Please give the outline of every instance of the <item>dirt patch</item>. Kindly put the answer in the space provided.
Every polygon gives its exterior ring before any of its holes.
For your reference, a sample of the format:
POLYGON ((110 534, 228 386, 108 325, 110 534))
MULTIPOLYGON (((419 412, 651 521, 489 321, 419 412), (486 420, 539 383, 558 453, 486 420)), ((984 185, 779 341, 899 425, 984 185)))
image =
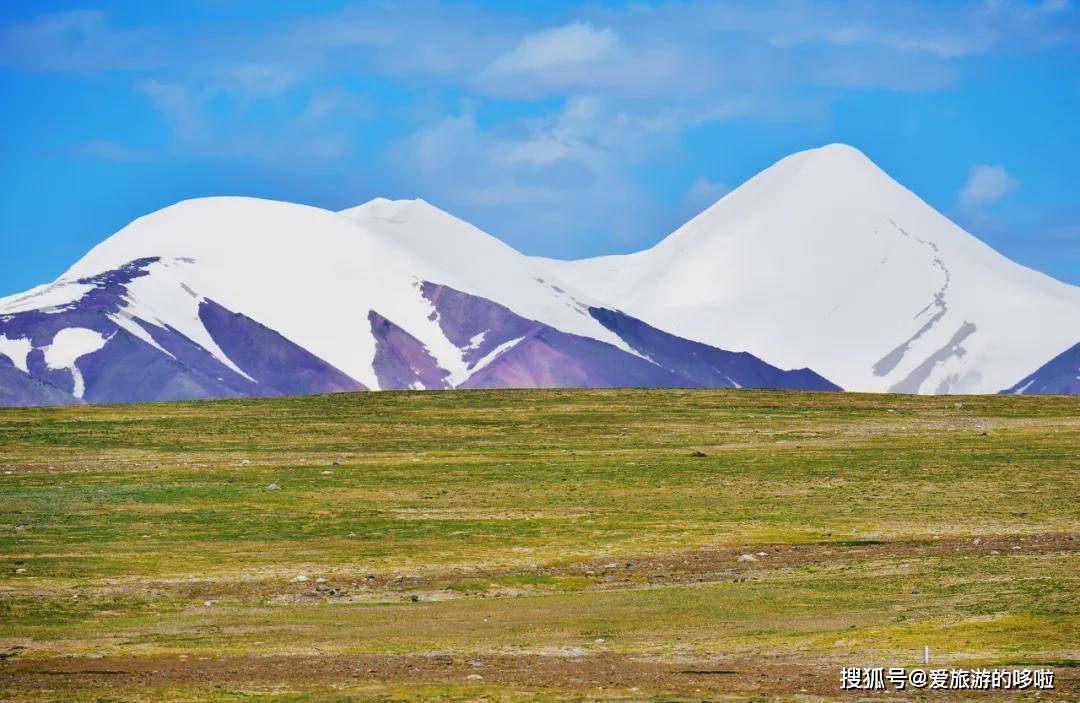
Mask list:
MULTIPOLYGON (((904 541, 853 540, 823 544, 793 545, 750 544, 714 550, 691 550, 668 554, 581 562, 523 570, 498 570, 412 576, 373 574, 341 588, 340 595, 360 600, 375 598, 405 599, 406 594, 429 595, 433 598, 467 597, 467 593, 455 593, 443 589, 461 582, 491 582, 522 575, 541 577, 577 577, 586 583, 585 590, 609 590, 745 580, 751 576, 772 570, 812 565, 837 565, 853 562, 955 555, 983 556, 1052 554, 1080 552, 1080 537, 1066 533, 1026 535, 1000 535, 963 539, 904 541)), ((520 595, 522 588, 502 589, 496 585, 486 595, 520 595)))
POLYGON ((747 545, 719 550, 693 550, 666 555, 604 562, 594 562, 566 567, 561 573, 588 576, 596 580, 598 588, 624 587, 635 585, 659 586, 740 579, 749 573, 801 566, 954 555, 986 556, 1073 553, 1080 551, 1080 537, 1066 532, 1028 535, 1000 535, 962 539, 906 541, 851 540, 821 544, 799 545, 747 545))

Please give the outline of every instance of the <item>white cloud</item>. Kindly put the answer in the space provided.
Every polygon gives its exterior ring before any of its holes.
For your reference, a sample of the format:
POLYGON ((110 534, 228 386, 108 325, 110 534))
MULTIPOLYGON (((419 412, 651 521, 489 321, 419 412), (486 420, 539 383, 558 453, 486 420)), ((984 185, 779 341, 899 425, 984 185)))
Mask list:
MULTIPOLYGON (((346 90, 317 91, 305 102, 299 103, 286 119, 267 119, 253 105, 261 101, 263 106, 277 106, 277 91, 260 92, 259 88, 243 89, 230 88, 221 83, 208 83, 196 91, 181 83, 148 80, 139 85, 140 92, 147 97, 172 127, 175 149, 183 154, 218 161, 238 160, 283 165, 293 169, 298 160, 309 166, 317 162, 333 162, 343 158, 351 152, 356 123, 365 118, 367 107, 365 97, 346 90)), ((258 71, 246 75, 263 75, 258 71)))
POLYGON ((602 100, 592 96, 582 96, 569 99, 559 113, 553 118, 533 121, 531 135, 510 145, 505 156, 505 162, 511 166, 521 165, 548 166, 558 161, 567 159, 582 162, 594 162, 597 148, 596 122, 605 114, 606 108, 602 100))
POLYGON ((586 23, 577 22, 531 34, 523 38, 513 50, 496 58, 482 73, 489 75, 529 73, 568 68, 610 58, 616 54, 620 44, 618 35, 609 28, 597 29, 586 23))
POLYGON ((202 111, 207 98, 206 92, 192 92, 185 85, 154 79, 143 81, 139 87, 140 91, 148 97, 173 127, 176 135, 182 140, 191 142, 204 134, 206 127, 206 120, 202 111))
POLYGON ((1002 231, 1002 221, 993 206, 1019 186, 1019 181, 1010 175, 1002 165, 975 165, 970 169, 968 179, 958 194, 954 217, 969 230, 984 236, 1002 231))
POLYGON ((546 167, 561 162, 574 162, 595 173, 637 162, 661 152, 671 152, 678 149, 678 135, 689 126, 746 115, 750 108, 745 101, 736 101, 726 104, 660 106, 648 112, 638 104, 609 99, 596 95, 572 95, 565 100, 560 110, 554 114, 528 120, 522 125, 524 134, 507 142, 502 158, 508 166, 546 167))
POLYGON ((428 178, 437 179, 453 175, 450 171, 461 167, 463 154, 472 154, 479 157, 481 149, 491 146, 482 142, 482 135, 473 115, 467 111, 457 115, 451 115, 432 125, 422 128, 409 137, 404 143, 405 155, 419 173, 428 178))
POLYGON ((530 98, 584 91, 603 92, 610 96, 650 97, 701 94, 715 70, 708 62, 691 63, 683 46, 655 41, 655 37, 643 37, 640 42, 627 43, 614 28, 598 28, 588 23, 578 22, 531 33, 519 38, 514 46, 498 55, 471 77, 471 84, 488 95, 530 98))
POLYGON ((1019 183, 1016 179, 1009 175, 1004 167, 999 165, 976 165, 971 168, 967 181, 959 193, 958 202, 961 208, 968 210, 980 209, 999 200, 1017 187, 1019 183))
POLYGON ((584 96, 569 99, 556 114, 522 123, 512 122, 483 129, 468 109, 419 130, 397 144, 388 157, 395 171, 427 198, 530 253, 552 255, 587 237, 596 250, 646 243, 668 223, 660 221, 658 209, 642 185, 627 176, 627 166, 663 144, 674 135, 668 131, 649 131, 661 123, 629 117, 599 98, 584 96))
MULTIPOLYGON (((722 185, 704 178, 665 205, 650 201, 640 166, 659 154, 670 163, 680 158, 687 130, 704 122, 741 116, 828 126, 834 104, 850 89, 920 90, 948 88, 963 79, 973 57, 1001 51, 1013 56, 1051 46, 1078 44, 1076 17, 1066 0, 974 0, 956 4, 914 0, 892 3, 839 0, 662 0, 646 3, 578 3, 557 12, 522 12, 512 3, 452 4, 435 0, 344 4, 326 13, 305 9, 252 21, 180 22, 154 27, 125 26, 118 15, 86 10, 49 14, 0 26, 0 66, 29 71, 115 72, 109 80, 129 80, 173 128, 175 152, 216 162, 272 162, 291 175, 298 166, 325 168, 317 178, 292 180, 289 185, 332 190, 361 173, 380 190, 429 197, 534 251, 561 238, 613 236, 623 242, 665 230, 680 207, 701 209, 722 194, 722 185), (448 112, 447 96, 461 97, 469 107, 448 112), (378 125, 370 131, 358 128, 368 118, 378 125), (390 133, 412 135, 392 143, 390 133)), ((980 166, 958 196, 956 212, 978 216, 1017 185, 1002 167, 980 166)), ((90 142, 77 150, 101 158, 125 158, 115 144, 90 142)))
MULTIPOLYGON (((815 72, 817 64, 835 47, 855 49, 854 64, 863 66, 860 84, 894 86, 910 73, 932 74, 942 66, 926 59, 950 60, 1000 49, 1034 48, 1079 42, 1071 3, 1066 0, 994 0, 949 4, 925 1, 882 3, 829 0, 766 0, 722 3, 692 0, 607 8, 586 5, 576 10, 577 17, 558 26, 538 27, 532 17, 515 11, 512 4, 467 7, 437 2, 348 4, 338 10, 287 15, 265 21, 119 28, 101 11, 81 10, 41 15, 0 27, 0 64, 43 70, 103 71, 159 69, 197 79, 216 72, 233 76, 241 83, 285 85, 326 71, 377 72, 391 77, 424 76, 501 92, 509 91, 514 76, 530 86, 543 77, 551 86, 608 87, 621 92, 661 95, 683 92, 714 95, 717 86, 794 82, 815 72), (875 84, 875 75, 891 63, 910 67, 889 72, 875 84), (776 56, 800 49, 798 57, 776 56)), ((925 74, 914 84, 927 85, 925 74)))

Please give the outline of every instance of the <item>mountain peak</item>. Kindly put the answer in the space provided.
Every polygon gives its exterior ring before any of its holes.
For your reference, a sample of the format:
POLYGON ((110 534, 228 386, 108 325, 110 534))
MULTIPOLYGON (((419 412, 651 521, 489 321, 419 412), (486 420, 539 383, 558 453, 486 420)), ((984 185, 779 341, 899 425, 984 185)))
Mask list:
POLYGON ((723 348, 745 350, 786 368, 808 366, 847 389, 935 393, 994 392, 1015 383, 1015 379, 1075 341, 1080 317, 1080 291, 1012 263, 933 209, 851 145, 831 144, 790 155, 748 180, 653 247, 634 254, 552 265, 552 273, 630 315, 683 337, 723 348))
MULTIPOLYGON (((831 163, 836 164, 845 163, 855 165, 874 165, 870 158, 859 149, 846 143, 832 143, 796 152, 780 159, 773 166, 791 162, 806 164, 812 163, 818 165, 831 163)), ((766 173, 771 169, 765 169, 766 173)))
POLYGON ((383 197, 377 197, 360 205, 339 211, 338 214, 356 221, 372 218, 398 223, 408 221, 415 218, 419 213, 432 211, 442 213, 442 211, 419 198, 394 200, 383 197))
POLYGON ((857 148, 843 143, 833 143, 791 154, 777 161, 730 192, 656 246, 662 249, 688 237, 712 237, 718 234, 725 236, 733 231, 733 221, 753 220, 759 227, 763 219, 784 220, 784 226, 766 228, 775 236, 805 236, 809 232, 832 238, 837 230, 829 226, 810 230, 801 225, 808 219, 817 219, 838 213, 847 213, 851 207, 865 208, 881 201, 910 196, 909 192, 893 179, 857 148))
POLYGON ((858 148, 842 143, 832 143, 823 146, 798 152, 780 160, 774 166, 763 171, 761 175, 777 172, 796 174, 820 185, 830 185, 834 187, 839 183, 845 183, 854 178, 858 179, 869 173, 884 176, 888 175, 858 148))
POLYGON ((799 153, 807 153, 822 156, 848 158, 869 159, 864 153, 854 146, 840 142, 834 142, 819 147, 806 150, 799 153))

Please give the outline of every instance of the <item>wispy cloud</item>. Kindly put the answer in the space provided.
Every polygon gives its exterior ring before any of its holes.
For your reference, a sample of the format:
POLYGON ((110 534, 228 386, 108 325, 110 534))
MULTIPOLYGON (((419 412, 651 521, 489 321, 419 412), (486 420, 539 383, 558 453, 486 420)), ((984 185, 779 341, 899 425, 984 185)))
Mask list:
POLYGON ((389 157, 399 173, 407 173, 425 197, 439 204, 453 203, 463 216, 536 253, 551 253, 589 232, 597 239, 615 236, 605 244, 637 244, 659 228, 656 207, 647 191, 627 175, 627 167, 671 138, 671 133, 659 128, 665 119, 642 120, 617 111, 605 101, 588 96, 568 99, 555 116, 525 123, 483 128, 468 109, 422 128, 396 144, 389 157))
MULTIPOLYGON (((159 113, 172 132, 173 150, 202 159, 266 162, 286 168, 299 161, 321 160, 348 174, 359 168, 355 143, 367 120, 393 114, 397 138, 362 163, 376 177, 472 215, 487 207, 487 220, 512 239, 549 242, 603 230, 630 242, 660 219, 658 206, 635 179, 633 170, 653 155, 677 152, 687 131, 706 123, 742 117, 810 123, 826 114, 832 101, 852 90, 936 91, 962 81, 976 58, 997 51, 1033 51, 1080 42, 1077 15, 1067 0, 990 0, 947 4, 909 0, 887 3, 850 0, 737 0, 721 3, 699 0, 584 6, 572 12, 520 13, 511 4, 469 5, 422 1, 347 4, 335 10, 232 23, 189 22, 173 26, 121 26, 110 13, 90 9, 43 15, 0 28, 0 65, 13 70, 119 75, 159 113), (397 104, 381 103, 366 92, 370 82, 407 95, 397 104), (489 104, 514 106, 492 118, 489 104)), ((979 213, 1016 184, 1003 170, 975 172, 958 200, 958 209, 979 213)), ((701 179, 680 204, 674 194, 669 209, 703 207, 722 192, 722 185, 701 179)), ((102 139, 82 146, 86 155, 123 157, 123 144, 102 139)))
POLYGON ((960 191, 958 197, 958 204, 965 209, 978 209, 989 205, 999 200, 1018 186, 1019 182, 1009 174, 1003 166, 997 165, 976 165, 971 168, 968 179, 960 191))
POLYGON ((555 70, 574 69, 618 56, 620 43, 617 33, 609 28, 598 29, 587 23, 576 22, 570 24, 543 30, 526 36, 510 51, 499 56, 483 70, 482 74, 511 76, 543 73, 555 70))
POLYGON ((766 80, 794 80, 814 71, 823 46, 858 48, 875 55, 890 53, 893 61, 903 63, 917 56, 954 59, 983 53, 1004 46, 1033 48, 1078 43, 1076 20, 1068 0, 1033 2, 997 0, 951 5, 922 2, 877 3, 836 0, 763 0, 719 3, 701 1, 585 8, 567 22, 546 25, 514 15, 512 7, 479 8, 433 2, 354 4, 332 12, 224 25, 188 24, 180 28, 116 26, 104 11, 80 10, 41 15, 0 29, 0 64, 36 70, 131 71, 159 70, 189 76, 215 73, 243 87, 286 88, 295 81, 319 73, 379 73, 390 76, 424 76, 475 87, 505 90, 508 79, 547 80, 553 85, 592 84, 628 89, 631 76, 651 90, 693 85, 703 90, 726 84, 750 82, 752 62, 760 62, 767 47, 773 57, 763 65, 766 80), (784 60, 783 51, 797 52, 797 61, 784 60))
POLYGON ((959 222, 972 231, 985 235, 999 234, 1002 227, 1002 220, 993 207, 1021 185, 1019 180, 1014 177, 1001 165, 989 165, 982 164, 971 167, 967 180, 958 192, 954 215, 959 222))
POLYGON ((192 89, 183 84, 168 82, 156 79, 151 79, 139 83, 138 90, 148 97, 172 126, 179 140, 190 143, 197 141, 207 134, 207 119, 202 110, 209 96, 208 91, 192 89))

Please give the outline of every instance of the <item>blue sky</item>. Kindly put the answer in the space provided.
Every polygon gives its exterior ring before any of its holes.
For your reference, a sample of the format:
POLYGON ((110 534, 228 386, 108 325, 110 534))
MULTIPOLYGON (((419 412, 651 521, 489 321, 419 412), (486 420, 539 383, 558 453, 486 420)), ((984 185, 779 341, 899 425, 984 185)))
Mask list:
POLYGON ((340 210, 375 197, 423 197, 529 253, 569 258, 632 251, 652 244, 726 191, 790 152, 838 141, 853 144, 925 200, 1016 261, 1080 285, 1080 12, 1066 0, 983 0, 968 2, 874 2, 795 0, 730 2, 504 3, 285 1, 72 2, 3 0, 0 4, 0 296, 52 280, 94 244, 140 215, 185 198, 225 194, 279 198, 340 210))

